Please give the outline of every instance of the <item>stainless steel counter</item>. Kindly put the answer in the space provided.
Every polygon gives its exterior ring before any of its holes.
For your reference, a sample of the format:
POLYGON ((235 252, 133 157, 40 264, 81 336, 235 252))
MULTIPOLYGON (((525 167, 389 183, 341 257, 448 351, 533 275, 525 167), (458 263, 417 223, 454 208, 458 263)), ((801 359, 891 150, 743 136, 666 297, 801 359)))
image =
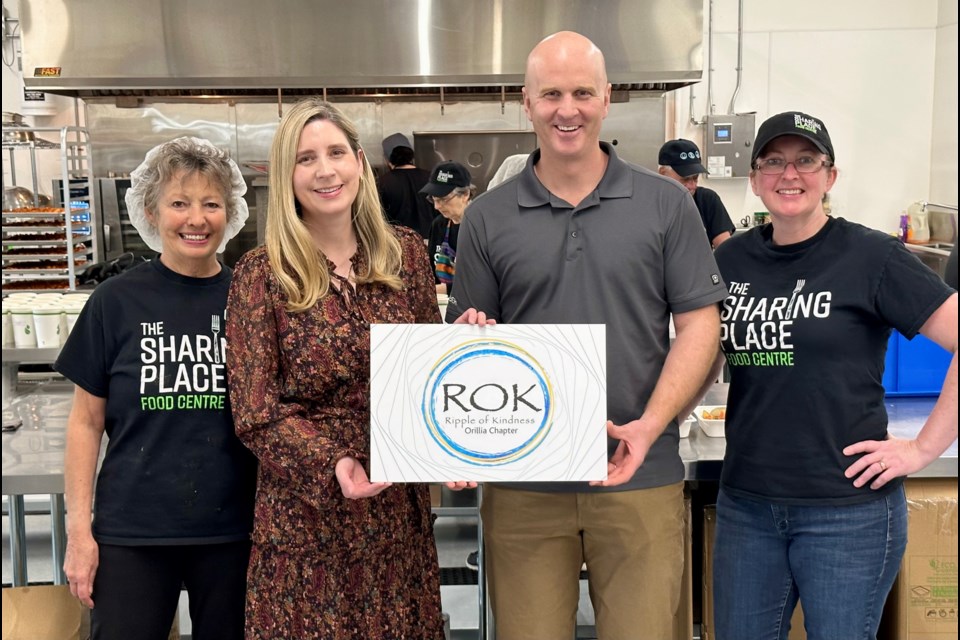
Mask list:
MULTIPOLYGON (((726 446, 725 438, 714 438, 706 436, 695 424, 690 431, 690 436, 680 440, 680 454, 685 466, 687 480, 715 481, 719 480, 726 446)), ((936 401, 935 397, 898 397, 887 399, 886 406, 889 419, 888 429, 893 436, 900 438, 914 438, 923 426, 936 401)), ((958 477, 958 445, 956 439, 940 458, 911 477, 958 477)), ((717 405, 726 404, 728 384, 719 382, 706 395, 703 404, 717 405)))
MULTIPOLYGON (((14 399, 3 412, 14 412, 24 422, 17 431, 3 434, 2 459, 2 492, 8 497, 11 535, 11 553, 14 586, 27 585, 27 576, 24 519, 24 495, 50 495, 51 535, 56 583, 66 584, 62 569, 65 548, 64 483, 64 457, 66 426, 72 400, 72 383, 54 382, 40 385, 27 394, 14 399)), ((719 481, 726 439, 707 437, 694 425, 688 438, 681 439, 679 449, 686 468, 686 479, 692 481, 719 481)), ((935 402, 935 398, 901 398, 888 399, 887 407, 892 435, 904 438, 912 437, 919 431, 935 402)), ((924 477, 958 477, 957 445, 956 440, 941 458, 916 475, 924 477)), ((727 384, 717 384, 707 395, 703 404, 725 404, 727 395, 727 384)))
POLYGON ((2 461, 2 493, 8 498, 13 586, 28 585, 26 559, 25 512, 24 495, 49 494, 51 521, 51 540, 55 584, 66 584, 66 578, 62 569, 66 543, 63 467, 67 420, 72 402, 72 385, 68 383, 48 383, 40 386, 33 392, 15 399, 3 410, 5 423, 11 414, 22 420, 22 425, 16 432, 3 432, 2 461))

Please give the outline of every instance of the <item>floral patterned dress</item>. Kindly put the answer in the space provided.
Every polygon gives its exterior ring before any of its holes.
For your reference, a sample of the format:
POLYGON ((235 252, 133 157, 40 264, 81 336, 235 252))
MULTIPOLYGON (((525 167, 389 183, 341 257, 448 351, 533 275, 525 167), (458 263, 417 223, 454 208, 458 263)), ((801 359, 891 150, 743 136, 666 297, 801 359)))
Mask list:
MULTIPOLYGON (((439 573, 428 488, 419 484, 396 484, 370 499, 345 499, 334 474, 335 463, 344 456, 354 456, 366 465, 369 459, 369 323, 440 323, 430 263, 421 237, 408 229, 394 227, 403 247, 402 290, 396 292, 383 285, 362 284, 332 291, 308 311, 291 313, 285 310, 286 297, 271 270, 265 248, 250 250, 236 265, 227 308, 228 372, 232 407, 238 435, 260 460, 246 610, 247 639, 347 640, 442 639, 439 573)), ((353 264, 355 274, 366 269, 359 250, 353 264)))

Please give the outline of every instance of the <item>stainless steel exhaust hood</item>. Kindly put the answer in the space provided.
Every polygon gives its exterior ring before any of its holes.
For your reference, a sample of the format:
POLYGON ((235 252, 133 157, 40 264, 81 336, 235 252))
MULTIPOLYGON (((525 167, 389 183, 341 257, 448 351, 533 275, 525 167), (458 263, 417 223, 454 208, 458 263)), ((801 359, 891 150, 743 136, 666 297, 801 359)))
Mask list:
POLYGON ((327 92, 329 96, 377 96, 431 94, 497 96, 522 85, 526 54, 545 35, 563 29, 577 30, 591 38, 605 52, 610 80, 618 90, 663 92, 701 80, 703 0, 279 0, 268 2, 254 0, 20 0, 24 84, 31 89, 82 97, 163 96, 189 98, 228 96, 276 99, 277 95, 327 92))

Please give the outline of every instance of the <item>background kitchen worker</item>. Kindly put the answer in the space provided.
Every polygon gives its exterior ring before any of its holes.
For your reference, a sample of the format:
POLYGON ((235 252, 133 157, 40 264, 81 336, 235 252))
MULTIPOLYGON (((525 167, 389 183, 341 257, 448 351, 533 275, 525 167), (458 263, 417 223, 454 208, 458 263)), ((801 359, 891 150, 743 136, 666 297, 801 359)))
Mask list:
POLYGON ((130 217, 146 244, 160 255, 100 284, 91 294, 54 366, 76 385, 67 430, 65 485, 69 527, 64 569, 73 594, 91 608, 92 639, 167 639, 184 586, 188 594, 193 638, 200 639, 242 639, 244 634, 244 603, 257 461, 235 436, 226 383, 224 318, 231 272, 216 256, 241 229, 249 213, 242 197, 247 188, 239 169, 226 153, 204 139, 182 137, 153 148, 132 175, 126 201, 130 217), (110 439, 99 474, 97 464, 104 430, 110 439))
POLYGON ((705 230, 713 248, 730 238, 735 228, 718 194, 710 189, 698 186, 699 175, 708 173, 702 164, 700 152, 696 144, 686 139, 676 139, 666 142, 660 149, 658 159, 660 174, 678 181, 685 186, 693 198, 698 210, 705 230))
POLYGON ((477 192, 477 187, 471 183, 471 175, 465 166, 456 162, 449 161, 438 163, 431 172, 429 181, 420 191, 421 196, 440 213, 431 225, 427 246, 435 276, 437 294, 449 294, 455 276, 457 247, 460 224, 467 206, 477 192))
POLYGON ((408 138, 399 132, 384 138, 382 146, 388 171, 378 176, 378 188, 385 215, 390 221, 416 230, 425 239, 429 237, 430 225, 436 216, 432 206, 426 202, 419 193, 429 180, 429 172, 414 165, 414 151, 408 138))
POLYGON ((678 183, 619 160, 611 145, 599 142, 600 128, 609 108, 611 91, 601 51, 583 35, 563 31, 541 41, 528 56, 523 102, 540 144, 519 176, 476 198, 461 225, 457 274, 446 318, 483 314, 499 323, 604 323, 607 327, 609 478, 603 483, 486 485, 481 505, 491 597, 498 637, 552 640, 574 636, 582 561, 587 563, 598 634, 605 639, 636 638, 639 628, 649 637, 669 637, 680 596, 684 541, 683 466, 678 454, 677 414, 701 385, 712 362, 719 336, 718 303, 726 294, 692 200, 678 183), (671 348, 667 320, 674 313, 678 337, 671 348))
POLYGON ((795 111, 769 117, 758 129, 749 182, 770 213, 772 222, 738 235, 718 249, 715 256, 730 290, 722 312, 722 348, 731 374, 726 415, 726 447, 718 499, 714 563, 715 622, 718 640, 785 636, 795 605, 801 601, 808 638, 875 638, 885 600, 900 567, 906 543, 907 510, 902 481, 936 459, 957 438, 957 294, 892 236, 825 214, 823 200, 838 178, 833 144, 822 120, 795 111), (900 439, 889 434, 882 382, 886 346, 893 327, 910 339, 920 332, 953 354, 940 397, 915 440, 900 439))

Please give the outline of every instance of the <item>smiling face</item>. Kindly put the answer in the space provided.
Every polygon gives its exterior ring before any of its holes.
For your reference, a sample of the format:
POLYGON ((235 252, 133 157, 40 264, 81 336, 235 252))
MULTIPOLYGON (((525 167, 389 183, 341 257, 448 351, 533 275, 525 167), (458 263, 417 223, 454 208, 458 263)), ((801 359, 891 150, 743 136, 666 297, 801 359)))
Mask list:
POLYGON ((305 125, 300 135, 293 177, 294 195, 301 206, 304 221, 327 222, 334 218, 345 216, 349 221, 353 203, 357 196, 363 159, 362 151, 353 152, 345 133, 330 120, 313 120, 305 125))
POLYGON ((563 157, 573 159, 597 151, 602 122, 609 110, 611 87, 607 81, 602 54, 590 41, 578 34, 566 32, 554 35, 538 44, 528 57, 525 84, 523 91, 525 111, 535 130, 543 157, 563 157))
POLYGON ((167 267, 180 274, 199 277, 213 275, 219 272, 216 252, 223 238, 227 222, 227 210, 224 194, 205 176, 199 173, 182 172, 175 175, 163 188, 154 211, 146 211, 147 218, 158 230, 162 243, 161 262, 167 267))
POLYGON ((751 171, 750 180, 754 194, 760 197, 774 221, 825 216, 822 203, 824 195, 829 192, 835 182, 837 174, 837 168, 824 166, 812 173, 799 173, 793 163, 800 157, 811 157, 822 160, 828 160, 827 156, 819 151, 813 143, 800 136, 786 135, 776 138, 768 143, 758 158, 758 162, 771 158, 777 158, 789 163, 782 174, 774 175, 765 175, 756 170, 751 171))

